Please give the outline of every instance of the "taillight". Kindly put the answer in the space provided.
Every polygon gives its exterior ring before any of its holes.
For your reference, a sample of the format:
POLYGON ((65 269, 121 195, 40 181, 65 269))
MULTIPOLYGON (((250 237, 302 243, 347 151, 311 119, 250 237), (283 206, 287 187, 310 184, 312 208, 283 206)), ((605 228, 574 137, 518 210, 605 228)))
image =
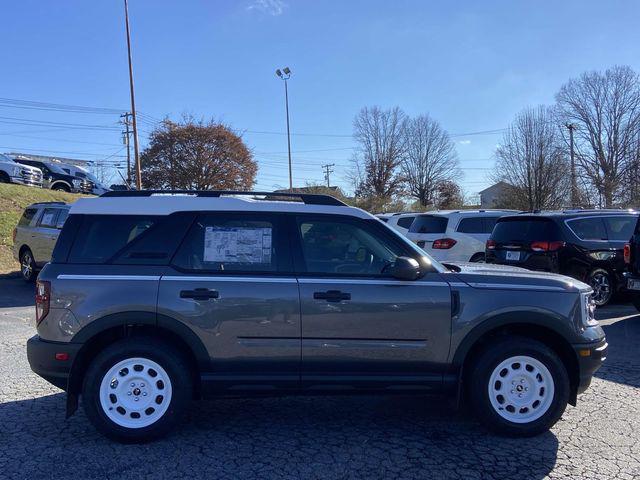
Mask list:
POLYGON ((550 242, 546 241, 533 241, 530 245, 531 251, 539 252, 556 251, 565 246, 565 242, 561 241, 554 241, 550 242))
POLYGON ((630 264, 631 262, 631 248, 630 244, 625 244, 623 250, 624 261, 626 264, 630 264))
POLYGON ((49 312, 50 307, 50 303, 51 289, 50 282, 46 281, 42 281, 38 280, 36 284, 36 294, 35 298, 36 314, 36 325, 38 325, 46 316, 49 312))
POLYGON ((438 239, 433 241, 432 248, 435 249, 449 249, 453 247, 457 242, 456 240, 449 238, 441 238, 443 239, 438 239))
POLYGON ((494 250, 496 247, 496 243, 494 240, 490 239, 486 241, 486 249, 489 250, 494 250))
POLYGON ((12 234, 12 239, 14 244, 15 244, 17 233, 17 228, 14 228, 12 234))

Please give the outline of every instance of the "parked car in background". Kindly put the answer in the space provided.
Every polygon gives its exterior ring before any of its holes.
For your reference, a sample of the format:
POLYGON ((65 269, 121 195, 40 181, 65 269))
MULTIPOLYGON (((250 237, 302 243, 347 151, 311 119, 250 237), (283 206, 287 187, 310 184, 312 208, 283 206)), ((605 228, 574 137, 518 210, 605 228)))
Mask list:
POLYGON ((30 205, 25 210, 13 232, 13 251, 14 257, 20 264, 20 269, 23 279, 28 282, 34 281, 38 272, 50 259, 59 234, 67 218, 70 206, 61 202, 44 202, 30 205))
POLYGON ((91 182, 92 188, 91 193, 95 195, 101 195, 106 192, 111 190, 105 186, 92 174, 86 170, 80 167, 73 165, 61 163, 59 166, 62 170, 71 175, 82 180, 91 182))
POLYGON ((477 262, 483 262, 485 257, 485 244, 497 220, 502 216, 515 213, 515 210, 446 210, 418 214, 412 223, 407 234, 408 238, 434 258, 440 261, 477 262))
POLYGON ((637 310, 640 311, 640 216, 636 222, 632 237, 629 242, 624 247, 623 254, 626 265, 626 271, 624 275, 626 287, 631 296, 632 302, 637 310))
POLYGON ((486 262, 513 265, 530 269, 564 274, 589 284, 594 290, 594 300, 597 306, 604 305, 610 301, 615 292, 626 289, 626 282, 624 278, 625 266, 623 250, 634 232, 638 216, 637 212, 617 210, 569 210, 556 212, 530 213, 504 217, 498 221, 486 245, 486 262))
POLYGON ((389 226, 404 235, 408 232, 409 228, 411 225, 417 214, 415 213, 406 213, 400 212, 398 213, 381 214, 376 215, 389 226))
POLYGON ((41 188, 44 180, 41 170, 35 167, 27 165, 22 165, 15 162, 9 157, 3 154, 0 154, 0 183, 12 183, 41 188))
POLYGON ((41 170, 43 175, 43 187, 55 190, 77 193, 92 193, 93 189, 91 182, 77 178, 67 173, 54 163, 47 163, 39 160, 27 159, 17 157, 13 160, 20 164, 35 167, 41 170))
POLYGON ((590 286, 560 276, 498 266, 461 265, 448 268, 434 260, 412 242, 371 215, 329 196, 276 193, 285 202, 250 193, 199 192, 131 191, 80 199, 72 206, 51 260, 39 274, 36 290, 36 335, 27 342, 27 355, 32 370, 67 393, 67 416, 76 410, 80 396, 86 416, 104 435, 122 442, 141 442, 161 437, 177 426, 193 397, 275 394, 387 393, 420 394, 440 391, 465 400, 487 428, 512 436, 532 436, 546 431, 560 419, 568 402, 575 406, 578 394, 585 390, 607 354, 605 334, 593 316, 590 286))

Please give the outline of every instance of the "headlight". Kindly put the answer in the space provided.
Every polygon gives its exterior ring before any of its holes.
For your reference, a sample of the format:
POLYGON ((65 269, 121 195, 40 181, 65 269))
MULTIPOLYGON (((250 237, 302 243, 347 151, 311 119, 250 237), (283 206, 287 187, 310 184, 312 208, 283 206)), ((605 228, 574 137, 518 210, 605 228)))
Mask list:
POLYGON ((604 261, 609 260, 615 257, 616 253, 615 251, 595 251, 597 252, 593 252, 589 253, 589 256, 596 260, 604 261))
POLYGON ((79 187, 81 185, 81 181, 79 179, 75 179, 73 180, 72 181, 72 182, 74 186, 75 187, 79 187))
POLYGON ((596 306, 592 298, 592 291, 589 292, 581 293, 581 317, 582 323, 585 328, 590 327, 596 326, 599 324, 595 317, 595 312, 596 306))

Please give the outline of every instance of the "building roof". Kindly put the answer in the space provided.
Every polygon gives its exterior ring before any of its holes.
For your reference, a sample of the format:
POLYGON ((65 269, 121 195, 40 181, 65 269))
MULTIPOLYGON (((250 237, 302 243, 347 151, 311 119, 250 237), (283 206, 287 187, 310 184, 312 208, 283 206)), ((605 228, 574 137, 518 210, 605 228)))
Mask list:
POLYGON ((494 189, 511 187, 513 186, 508 183, 503 181, 500 181, 484 189, 477 193, 481 194, 494 189))

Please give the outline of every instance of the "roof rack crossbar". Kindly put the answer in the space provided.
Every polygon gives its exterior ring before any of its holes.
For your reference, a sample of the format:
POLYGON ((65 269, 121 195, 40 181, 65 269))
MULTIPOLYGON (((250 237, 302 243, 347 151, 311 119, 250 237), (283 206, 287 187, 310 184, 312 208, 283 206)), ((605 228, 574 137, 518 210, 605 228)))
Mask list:
POLYGON ((101 195, 101 197, 149 197, 155 195, 188 195, 200 197, 218 198, 224 195, 277 197, 286 198, 296 198, 301 199, 303 203, 311 205, 344 206, 348 205, 332 196, 324 194, 291 193, 269 192, 238 191, 230 190, 126 190, 124 191, 110 191, 101 195))

